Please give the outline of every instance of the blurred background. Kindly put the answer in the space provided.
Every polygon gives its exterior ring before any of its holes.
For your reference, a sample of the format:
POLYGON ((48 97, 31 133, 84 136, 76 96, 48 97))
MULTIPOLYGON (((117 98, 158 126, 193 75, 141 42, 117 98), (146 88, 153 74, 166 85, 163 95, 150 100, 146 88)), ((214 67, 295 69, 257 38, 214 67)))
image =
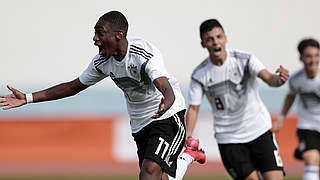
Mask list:
MULTIPOLYGON (((129 37, 143 37, 157 46, 162 52, 167 70, 178 79, 186 99, 191 72, 209 54, 200 45, 199 26, 205 19, 217 18, 224 27, 228 40, 227 47, 239 49, 253 53, 262 61, 269 71, 274 72, 281 64, 292 73, 302 67, 296 47, 301 38, 310 37, 320 40, 320 25, 318 21, 320 0, 281 0, 257 1, 253 0, 231 1, 203 0, 199 1, 167 0, 158 1, 146 0, 137 1, 123 0, 116 1, 104 0, 65 1, 59 0, 13 0, 9 1, 1 0, 0 11, 0 60, 1 64, 0 79, 0 94, 10 94, 5 85, 9 85, 26 93, 37 91, 78 77, 97 53, 98 49, 93 44, 94 26, 99 17, 110 10, 120 10, 129 20, 129 37)), ((125 101, 121 91, 107 78, 78 95, 57 101, 32 104, 19 108, 0 112, 0 177, 23 176, 111 176, 115 177, 126 176, 137 177, 138 169, 135 143, 131 135, 125 101)), ((200 118, 195 134, 200 140, 200 146, 206 149, 208 160, 207 165, 192 164, 185 177, 210 176, 228 177, 220 161, 219 153, 213 136, 211 111, 206 99, 201 108, 200 118)), ((285 121, 284 128, 278 135, 280 150, 288 176, 299 177, 303 170, 303 162, 293 159, 293 152, 298 143, 295 136, 296 119, 295 108, 293 108, 288 119, 285 121)), ((271 88, 260 82, 260 95, 273 117, 279 112, 285 95, 288 90, 287 84, 280 88, 271 88)))

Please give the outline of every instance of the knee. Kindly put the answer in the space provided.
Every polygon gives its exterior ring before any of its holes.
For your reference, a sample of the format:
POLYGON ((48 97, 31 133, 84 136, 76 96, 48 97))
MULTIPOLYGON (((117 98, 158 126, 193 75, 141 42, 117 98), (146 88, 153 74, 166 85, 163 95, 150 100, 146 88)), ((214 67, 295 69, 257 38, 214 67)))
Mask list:
POLYGON ((317 166, 320 164, 320 155, 318 150, 309 150, 305 152, 304 152, 302 156, 304 160, 306 165, 310 165, 317 166))
POLYGON ((282 180, 284 179, 283 175, 283 171, 281 170, 270 170, 272 171, 268 171, 262 174, 264 180, 282 180))
POLYGON ((162 174, 162 170, 160 166, 155 162, 154 161, 145 159, 142 164, 141 171, 140 173, 141 179, 161 179, 162 174))
POLYGON ((256 170, 252 172, 244 179, 247 180, 259 180, 258 170, 257 172, 256 170))
POLYGON ((246 180, 259 180, 259 177, 253 177, 249 176, 244 179, 246 180))

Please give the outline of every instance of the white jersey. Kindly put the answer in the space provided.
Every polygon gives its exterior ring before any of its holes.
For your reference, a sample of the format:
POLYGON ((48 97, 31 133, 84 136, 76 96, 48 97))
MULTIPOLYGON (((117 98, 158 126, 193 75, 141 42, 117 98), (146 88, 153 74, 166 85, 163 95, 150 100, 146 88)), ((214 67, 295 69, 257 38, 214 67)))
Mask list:
POLYGON ((126 55, 122 61, 120 62, 111 57, 108 59, 102 58, 99 54, 95 56, 85 71, 81 74, 80 79, 81 83, 89 86, 94 84, 106 77, 110 76, 115 83, 124 93, 127 104, 127 108, 131 121, 130 121, 132 132, 135 133, 139 131, 144 127, 152 122, 152 121, 165 119, 170 117, 181 110, 185 109, 185 103, 178 83, 176 79, 170 75, 169 75, 164 66, 162 54, 160 52, 156 47, 144 39, 136 38, 128 40, 128 47, 126 55), (153 83, 153 81, 160 77, 167 77, 169 82, 173 89, 175 95, 175 99, 174 103, 168 111, 156 120, 151 118, 158 109, 160 103, 163 96, 153 83))
POLYGON ((251 54, 237 50, 227 49, 227 58, 222 66, 215 66, 208 57, 199 65, 196 68, 192 73, 189 94, 189 101, 190 105, 200 105, 204 94, 205 94, 212 107, 214 116, 214 130, 216 139, 219 144, 236 143, 245 143, 255 139, 271 128, 271 117, 265 106, 262 102, 258 93, 257 74, 266 67, 252 54, 251 54))
POLYGON ((315 130, 320 132, 320 74, 318 73, 316 77, 312 79, 308 79, 304 69, 301 69, 290 77, 289 82, 290 94, 298 95, 298 103, 297 107, 298 111, 298 128, 300 129, 315 130))

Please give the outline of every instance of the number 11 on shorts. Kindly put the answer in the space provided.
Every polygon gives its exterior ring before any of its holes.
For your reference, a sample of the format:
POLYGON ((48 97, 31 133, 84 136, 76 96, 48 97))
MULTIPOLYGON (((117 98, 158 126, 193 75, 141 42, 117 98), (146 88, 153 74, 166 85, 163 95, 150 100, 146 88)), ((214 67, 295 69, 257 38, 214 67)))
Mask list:
POLYGON ((155 152, 155 153, 157 156, 162 148, 162 147, 164 143, 165 147, 162 153, 161 158, 163 159, 165 154, 166 154, 167 151, 169 146, 169 143, 165 141, 162 137, 159 137, 159 140, 160 142, 158 146, 156 151, 155 152))

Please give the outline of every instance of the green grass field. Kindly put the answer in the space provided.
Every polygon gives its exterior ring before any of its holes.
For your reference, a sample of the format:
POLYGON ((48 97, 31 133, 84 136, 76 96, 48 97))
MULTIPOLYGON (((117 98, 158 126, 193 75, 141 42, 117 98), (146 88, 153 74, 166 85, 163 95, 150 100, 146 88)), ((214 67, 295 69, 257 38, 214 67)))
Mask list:
MULTIPOLYGON (((36 177, 0 177, 0 180, 136 180, 139 178, 137 177, 42 177, 38 176, 36 177)), ((213 177, 187 177, 183 179, 185 180, 231 180, 231 178, 227 177, 217 177, 211 176, 213 177)), ((300 177, 285 177, 286 180, 296 180, 301 179, 300 177)))

